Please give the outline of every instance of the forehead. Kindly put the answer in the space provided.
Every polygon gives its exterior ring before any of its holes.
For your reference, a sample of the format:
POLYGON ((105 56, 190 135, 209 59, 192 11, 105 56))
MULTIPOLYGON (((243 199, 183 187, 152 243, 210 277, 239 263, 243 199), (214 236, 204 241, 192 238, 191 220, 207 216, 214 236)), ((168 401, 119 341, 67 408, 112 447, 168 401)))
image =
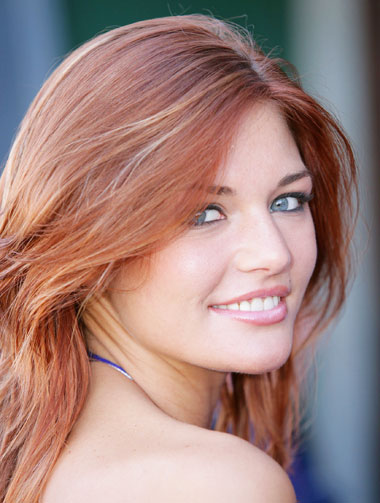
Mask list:
POLYGON ((229 147, 224 165, 222 167, 218 183, 223 181, 223 185, 233 185, 237 182, 242 183, 253 183, 258 184, 265 182, 278 181, 288 175, 305 171, 305 167, 294 139, 280 110, 274 103, 268 102, 257 104, 244 114, 237 129, 236 133, 229 147))

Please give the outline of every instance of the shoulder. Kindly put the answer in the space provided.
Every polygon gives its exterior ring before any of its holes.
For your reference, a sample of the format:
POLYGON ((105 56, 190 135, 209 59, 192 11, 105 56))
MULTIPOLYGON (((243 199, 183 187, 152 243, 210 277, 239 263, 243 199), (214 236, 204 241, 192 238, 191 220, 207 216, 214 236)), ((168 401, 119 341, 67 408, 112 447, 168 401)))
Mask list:
POLYGON ((242 503, 264 502, 269 503, 295 503, 296 499, 294 491, 286 472, 270 457, 260 450, 247 442, 229 434, 212 432, 208 432, 208 437, 201 444, 195 445, 192 449, 188 448, 188 454, 183 457, 177 480, 177 487, 172 487, 173 491, 177 490, 179 486, 186 486, 187 499, 182 501, 217 501, 221 503, 235 501, 242 503))
POLYGON ((146 466, 148 475, 147 479, 152 491, 146 501, 178 501, 182 503, 205 502, 229 503, 233 501, 240 503, 296 503, 294 490, 286 473, 275 461, 263 452, 242 439, 229 434, 209 431, 196 428, 194 432, 186 435, 186 442, 182 442, 175 450, 171 449, 166 452, 160 453, 157 463, 149 461, 146 466))
POLYGON ((264 453, 247 442, 229 434, 211 431, 180 422, 164 414, 147 400, 133 394, 133 390, 121 400, 119 390, 113 403, 105 402, 103 395, 99 401, 94 397, 88 401, 72 433, 49 478, 41 503, 81 503, 86 500, 95 503, 130 503, 210 502, 226 503, 232 501, 240 503, 295 503, 295 496, 287 475, 277 463, 264 453))
POLYGON ((263 452, 247 442, 232 435, 213 432, 202 432, 176 448, 178 449, 159 453, 159 455, 145 458, 141 466, 132 471, 137 475, 144 474, 143 490, 137 494, 145 496, 130 501, 144 501, 194 503, 194 502, 243 503, 296 503, 296 498, 292 485, 285 471, 271 458, 263 452))
POLYGON ((57 486, 51 500, 46 496, 43 503, 58 503, 62 502, 79 503, 86 499, 94 503, 109 501, 115 503, 182 502, 180 503, 207 502, 229 503, 233 501, 240 503, 295 503, 296 500, 292 486, 286 474, 279 465, 263 452, 243 440, 228 434, 208 431, 186 425, 183 431, 167 442, 160 442, 160 446, 154 445, 149 449, 129 453, 124 459, 118 458, 117 462, 109 461, 93 464, 92 470, 82 470, 78 462, 75 473, 71 472, 70 483, 64 482, 58 493, 62 499, 57 498, 57 486))

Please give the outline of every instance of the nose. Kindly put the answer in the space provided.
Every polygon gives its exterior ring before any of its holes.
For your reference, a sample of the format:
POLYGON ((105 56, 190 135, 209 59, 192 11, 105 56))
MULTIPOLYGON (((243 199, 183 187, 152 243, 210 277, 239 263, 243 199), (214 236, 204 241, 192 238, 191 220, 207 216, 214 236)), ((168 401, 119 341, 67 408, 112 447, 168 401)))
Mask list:
POLYGON ((262 270, 274 275, 288 271, 292 263, 292 255, 287 241, 286 236, 273 218, 268 214, 259 218, 252 219, 240 227, 239 232, 239 236, 236 236, 235 267, 242 272, 248 272, 254 270, 262 270))

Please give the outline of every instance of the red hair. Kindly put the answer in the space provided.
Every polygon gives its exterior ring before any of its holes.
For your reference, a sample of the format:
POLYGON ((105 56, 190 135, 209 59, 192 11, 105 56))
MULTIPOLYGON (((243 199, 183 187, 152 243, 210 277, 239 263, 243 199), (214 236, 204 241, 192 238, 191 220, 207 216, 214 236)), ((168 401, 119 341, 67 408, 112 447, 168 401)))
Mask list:
MULTIPOLYGON (((257 101, 273 100, 285 116, 305 163, 314 177, 315 197, 311 205, 317 235, 318 259, 298 320, 312 316, 313 324, 303 336, 305 343, 338 312, 344 300, 348 277, 348 252, 353 220, 351 193, 356 184, 355 163, 349 143, 333 118, 303 91, 299 83, 284 72, 281 62, 266 57, 254 44, 248 34, 224 22, 202 16, 181 16, 140 22, 104 33, 75 50, 48 79, 32 104, 21 125, 2 177, 0 269, 1 342, 0 351, 0 499, 5 503, 34 503, 40 496, 48 476, 84 404, 89 380, 89 369, 81 312, 88 298, 105 290, 121 264, 148 255, 184 230, 195 213, 205 205, 207 187, 213 183, 242 114, 257 101)), ((219 426, 248 438, 253 423, 255 442, 286 467, 290 460, 292 435, 298 420, 298 383, 294 367, 295 350, 287 363, 276 372, 255 376, 233 375, 229 387, 224 388, 219 426)))

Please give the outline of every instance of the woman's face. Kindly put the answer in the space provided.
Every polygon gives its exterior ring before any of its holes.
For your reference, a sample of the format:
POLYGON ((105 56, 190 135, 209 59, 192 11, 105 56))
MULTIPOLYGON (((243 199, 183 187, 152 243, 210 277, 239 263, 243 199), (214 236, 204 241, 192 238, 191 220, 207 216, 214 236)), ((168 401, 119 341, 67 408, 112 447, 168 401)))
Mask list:
POLYGON ((292 346, 295 320, 315 264, 316 256, 316 245, 313 221, 307 202, 312 192, 312 180, 302 161, 292 135, 275 105, 267 103, 258 105, 244 117, 228 155, 224 173, 210 194, 210 205, 201 213, 195 216, 195 223, 187 232, 152 257, 149 275, 141 285, 129 292, 120 292, 138 284, 141 270, 136 266, 122 271, 111 286, 110 297, 128 333, 141 348, 153 355, 179 364, 183 363, 214 370, 250 373, 260 373, 278 368, 286 361, 292 346))

